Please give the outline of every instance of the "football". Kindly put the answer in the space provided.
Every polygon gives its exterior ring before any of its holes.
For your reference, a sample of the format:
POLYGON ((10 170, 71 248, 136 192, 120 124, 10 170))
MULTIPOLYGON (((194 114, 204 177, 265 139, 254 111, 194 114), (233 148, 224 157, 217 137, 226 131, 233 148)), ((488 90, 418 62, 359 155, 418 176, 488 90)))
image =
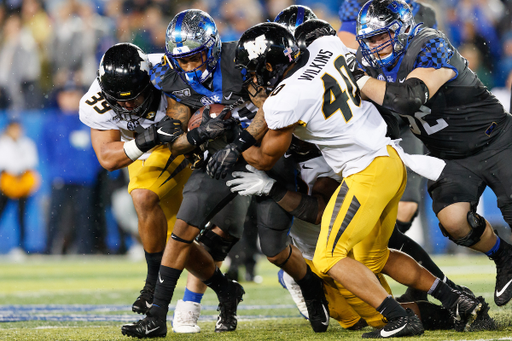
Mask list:
MULTIPOLYGON (((195 128, 199 127, 202 121, 204 106, 203 107, 196 111, 191 117, 188 123, 188 129, 189 131, 195 128)), ((210 117, 213 118, 217 117, 225 107, 223 104, 211 104, 210 107, 210 117)), ((227 119, 231 117, 231 112, 228 112, 225 117, 224 119, 227 119)))

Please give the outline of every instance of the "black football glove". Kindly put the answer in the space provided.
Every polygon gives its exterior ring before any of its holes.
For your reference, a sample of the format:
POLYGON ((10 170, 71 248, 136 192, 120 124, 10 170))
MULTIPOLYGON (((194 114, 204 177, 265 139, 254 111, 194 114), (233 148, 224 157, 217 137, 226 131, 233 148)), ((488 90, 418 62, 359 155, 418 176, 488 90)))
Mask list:
POLYGON ((193 129, 187 133, 187 139, 189 143, 195 146, 199 146, 209 140, 213 140, 222 134, 227 130, 231 129, 235 125, 235 120, 231 118, 224 120, 224 118, 231 109, 225 107, 217 117, 213 118, 210 117, 210 106, 206 106, 203 110, 203 116, 201 124, 199 127, 193 129))
POLYGON ((234 143, 230 143, 225 147, 223 149, 219 150, 210 158, 208 162, 206 171, 209 176, 216 179, 225 178, 228 172, 233 168, 239 157, 241 153, 241 151, 238 146, 234 143))
POLYGON ((158 145, 174 142, 178 137, 184 133, 181 127, 181 121, 166 116, 166 117, 156 124, 151 125, 136 136, 135 141, 136 145, 141 151, 145 152, 149 150, 158 145))

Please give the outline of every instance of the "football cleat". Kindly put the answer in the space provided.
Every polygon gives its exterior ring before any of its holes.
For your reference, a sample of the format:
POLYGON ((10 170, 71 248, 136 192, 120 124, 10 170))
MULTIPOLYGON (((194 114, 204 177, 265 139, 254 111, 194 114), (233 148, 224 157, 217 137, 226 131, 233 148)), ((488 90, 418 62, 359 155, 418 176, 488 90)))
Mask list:
POLYGON ((459 297, 452 306, 448 308, 449 311, 454 321, 454 329, 459 332, 467 331, 469 327, 477 317, 479 312, 482 308, 482 303, 475 298, 473 298, 464 293, 459 292, 459 297))
POLYGON ((143 319, 138 321, 138 322, 126 324, 122 326, 122 334, 126 336, 141 338, 146 338, 165 337, 167 333, 167 328, 166 321, 157 317, 153 317, 148 315, 143 319))
POLYGON ((393 319, 388 322, 384 328, 363 334, 361 338, 385 338, 398 337, 413 336, 420 335, 424 333, 424 329, 422 324, 420 320, 414 313, 411 309, 406 309, 407 316, 403 316, 393 319))
POLYGON ((291 276, 287 274, 284 270, 280 269, 278 272, 278 281, 284 288, 288 290, 300 313, 304 318, 309 319, 307 310, 306 303, 302 294, 302 292, 299 286, 291 276))
POLYGON ((482 302, 482 307, 477 317, 474 322, 470 325, 469 330, 471 331, 494 330, 498 329, 498 325, 496 322, 488 313, 489 309, 490 309, 489 305, 482 296, 476 298, 481 304, 482 302))
POLYGON ((146 283, 144 287, 140 292, 140 294, 133 304, 132 307, 132 311, 139 314, 147 314, 152 305, 154 293, 154 287, 146 283))
POLYGON ((220 312, 216 323, 215 330, 217 332, 221 332, 234 331, 237 326, 237 308, 239 303, 243 300, 243 296, 245 292, 242 286, 238 282, 234 281, 229 281, 229 285, 233 287, 229 289, 229 293, 228 297, 222 298, 219 297, 219 301, 218 310, 220 312))
POLYGON ((502 306, 508 303, 512 297, 512 246, 501 239, 503 247, 494 256, 490 257, 495 262, 497 271, 494 297, 495 305, 502 306))
POLYGON ((194 302, 188 301, 184 301, 180 299, 177 303, 174 313, 172 327, 173 332, 178 333, 199 333, 201 330, 197 323, 201 310, 201 304, 194 302))
POLYGON ((315 332, 325 332, 327 329, 329 324, 330 318, 328 303, 325 297, 323 289, 323 283, 318 276, 314 275, 316 281, 318 281, 318 287, 319 289, 315 291, 315 297, 309 299, 305 299, 306 306, 308 313, 310 323, 312 327, 315 332))

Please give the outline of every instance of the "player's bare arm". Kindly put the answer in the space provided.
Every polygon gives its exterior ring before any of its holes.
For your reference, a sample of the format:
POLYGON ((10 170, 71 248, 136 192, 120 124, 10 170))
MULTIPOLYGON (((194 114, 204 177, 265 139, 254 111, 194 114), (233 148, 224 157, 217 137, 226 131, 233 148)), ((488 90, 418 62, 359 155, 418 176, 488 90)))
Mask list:
MULTIPOLYGON (((188 122, 192 114, 191 109, 187 106, 182 104, 171 98, 167 98, 167 102, 168 102, 166 114, 172 118, 176 119, 181 121, 183 130, 187 131, 188 122)), ((186 133, 180 136, 176 141, 170 145, 170 149, 173 155, 179 155, 190 152, 196 147, 192 145, 187 141, 186 133)))
MULTIPOLYGON (((451 69, 447 68, 433 69, 435 68, 416 68, 407 76, 406 80, 416 78, 422 81, 427 86, 429 95, 429 100, 438 91, 440 87, 455 76, 455 72, 451 69)), ((361 89, 361 94, 370 99, 379 105, 383 105, 386 94, 388 82, 387 82, 370 77, 361 89)))
POLYGON ((113 171, 128 166, 133 162, 126 154, 123 148, 124 144, 121 140, 119 130, 99 130, 91 128, 91 135, 92 145, 95 151, 97 157, 102 167, 109 171, 113 171))
POLYGON ((254 139, 258 141, 262 139, 266 132, 267 132, 268 128, 267 124, 264 118, 264 114, 262 109, 261 106, 250 124, 247 128, 247 132, 251 134, 254 138, 254 139))
POLYGON ((251 165, 257 169, 264 170, 270 170, 289 147, 292 139, 292 134, 295 128, 295 124, 291 126, 277 130, 268 130, 264 136, 259 147, 254 146, 246 150, 243 154, 244 159, 251 165))

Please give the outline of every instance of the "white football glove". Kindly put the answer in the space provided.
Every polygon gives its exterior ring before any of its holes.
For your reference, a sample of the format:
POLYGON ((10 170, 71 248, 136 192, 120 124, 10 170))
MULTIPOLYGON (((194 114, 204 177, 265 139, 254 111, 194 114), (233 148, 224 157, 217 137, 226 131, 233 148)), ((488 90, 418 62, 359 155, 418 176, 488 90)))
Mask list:
POLYGON ((230 188, 232 193, 239 192, 237 193, 244 196, 255 195, 260 196, 264 195, 268 195, 272 187, 276 180, 268 176, 264 171, 258 170, 250 165, 246 165, 246 168, 249 172, 236 171, 232 173, 234 179, 227 181, 226 184, 230 188))

